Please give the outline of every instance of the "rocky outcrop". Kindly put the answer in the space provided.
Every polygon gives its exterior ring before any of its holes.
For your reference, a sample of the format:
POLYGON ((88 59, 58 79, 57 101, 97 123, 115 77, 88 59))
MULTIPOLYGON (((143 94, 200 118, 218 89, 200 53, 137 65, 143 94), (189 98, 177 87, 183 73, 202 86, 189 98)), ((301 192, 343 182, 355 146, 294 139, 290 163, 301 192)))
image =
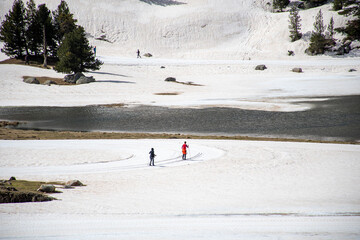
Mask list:
POLYGON ((36 190, 38 191, 48 193, 54 193, 57 191, 55 191, 56 189, 54 185, 50 184, 42 184, 39 189, 36 190))
POLYGON ((93 82, 95 82, 95 80, 92 76, 88 77, 84 76, 81 76, 76 82, 76 84, 85 84, 93 82))
POLYGON ((84 186, 84 185, 81 181, 77 180, 70 180, 72 181, 68 181, 65 186, 65 187, 69 186, 68 187, 80 186, 84 186))
POLYGON ((40 84, 40 82, 34 77, 29 77, 23 80, 25 83, 34 84, 40 84))
POLYGON ((143 56, 148 57, 152 57, 153 55, 149 53, 145 53, 144 55, 143 53, 143 56))

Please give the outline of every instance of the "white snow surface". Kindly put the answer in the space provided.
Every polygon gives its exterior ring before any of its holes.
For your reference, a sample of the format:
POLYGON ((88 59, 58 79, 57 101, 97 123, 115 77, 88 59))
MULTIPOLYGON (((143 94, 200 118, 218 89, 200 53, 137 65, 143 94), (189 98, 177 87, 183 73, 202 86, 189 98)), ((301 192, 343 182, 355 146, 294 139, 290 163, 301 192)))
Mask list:
MULTIPOLYGON (((53 140, 49 141, 0 141, 0 179, 14 175, 19 179, 53 181, 81 180, 86 186, 73 189, 60 189, 63 193, 52 195, 60 200, 42 203, 0 204, 0 239, 317 239, 360 239, 360 174, 360 145, 204 140, 189 140, 190 149, 188 161, 180 161, 180 140, 53 140), (156 150, 155 167, 148 167, 148 153, 153 146, 156 150)), ((323 10, 325 24, 333 15, 336 27, 343 25, 346 20, 330 10, 331 4, 301 12, 303 39, 292 44, 288 39, 288 13, 270 13, 265 1, 240 0, 177 0, 186 4, 161 6, 136 0, 72 0, 67 1, 74 15, 89 34, 90 43, 97 46, 97 55, 104 63, 101 70, 89 73, 98 81, 87 85, 67 86, 54 86, 32 85, 23 83, 22 76, 37 76, 64 77, 55 71, 25 66, 0 64, 0 106, 77 106, 120 103, 128 105, 148 105, 178 107, 197 107, 222 106, 273 111, 300 111, 312 107, 299 102, 310 99, 321 101, 330 96, 355 95, 360 94, 360 56, 356 51, 346 57, 326 56, 311 57, 304 54, 314 19, 319 9, 323 10), (165 78, 171 76, 184 83, 191 82, 202 86, 195 86, 166 82, 165 78), (136 59, 136 49, 153 54, 152 58, 136 59), (257 64, 267 64, 267 71, 254 71, 257 64), (301 67, 304 72, 300 74, 291 72, 293 67, 301 67), (103 34, 110 42, 95 40, 103 34), (288 57, 287 50, 293 50, 296 56, 288 57)), ((12 1, 0 0, 1 20, 11 7, 12 1)), ((44 3, 53 11, 60 2, 56 0, 34 1, 44 3)), ((8 58, 1 52, 0 61, 8 58)))
POLYGON ((59 189, 62 193, 52 195, 60 200, 41 203, 0 204, 0 239, 205 239, 358 239, 360 235, 360 193, 358 184, 360 180, 359 145, 353 145, 209 140, 189 140, 188 160, 181 160, 181 140, 151 140, 60 140, 0 141, 0 176, 4 179, 14 175, 19 179, 54 181, 81 180, 86 186, 73 189, 59 189), (148 153, 152 147, 156 150, 155 167, 148 166, 148 153))
MULTIPOLYGON (((94 76, 97 82, 79 86, 41 86, 22 83, 22 76, 37 76, 64 77, 62 73, 25 66, 0 65, 0 106, 81 106, 95 104, 105 104, 120 103, 128 105, 149 105, 175 107, 204 107, 221 106, 270 111, 296 111, 309 109, 311 106, 301 103, 305 99, 320 98, 331 96, 356 95, 360 93, 360 59, 358 51, 344 57, 334 56, 307 56, 304 52, 308 45, 309 32, 313 31, 313 21, 319 9, 323 11, 325 24, 334 16, 336 27, 344 25, 346 19, 331 10, 331 3, 318 8, 301 11, 303 39, 293 43, 289 41, 288 12, 272 14, 264 1, 243 1, 233 0, 211 1, 207 0, 177 1, 185 4, 163 6, 138 0, 121 0, 89 1, 73 0, 67 2, 75 17, 89 34, 89 40, 92 45, 97 47, 97 57, 105 63, 99 71, 87 73, 94 76), (200 84, 196 86, 165 82, 166 77, 174 77, 180 82, 200 84), (142 54, 149 52, 154 56, 150 58, 135 59, 137 48, 142 54), (264 71, 254 71, 257 64, 265 64, 269 68, 264 71), (300 74, 291 72, 293 67, 301 67, 304 72, 300 74), (95 40, 104 34, 110 42, 95 40), (295 56, 291 57, 287 56, 287 50, 294 50, 295 56), (354 68, 357 72, 348 72, 354 68)), ((0 0, 0 11, 2 18, 11 6, 12 1, 0 0)), ((56 9, 59 0, 35 1, 39 4, 45 2, 50 9, 56 9)), ((161 0, 151 2, 167 3, 175 1, 161 0)), ((337 34, 334 38, 341 39, 343 36, 337 34)), ((1 53, 0 59, 7 58, 1 53)))

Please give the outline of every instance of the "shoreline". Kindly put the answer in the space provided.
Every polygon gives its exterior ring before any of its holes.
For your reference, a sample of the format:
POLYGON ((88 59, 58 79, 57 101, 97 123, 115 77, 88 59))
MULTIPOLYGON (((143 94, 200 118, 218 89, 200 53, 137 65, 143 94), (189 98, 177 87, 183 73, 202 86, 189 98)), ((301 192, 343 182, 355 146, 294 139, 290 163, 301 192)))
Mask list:
POLYGON ((77 139, 81 140, 90 139, 197 139, 220 140, 231 140, 254 141, 262 141, 285 142, 319 143, 334 144, 348 144, 359 145, 360 141, 346 141, 334 140, 330 141, 322 140, 300 139, 287 138, 257 137, 253 137, 238 135, 231 136, 217 135, 202 135, 190 134, 168 133, 147 133, 115 132, 103 132, 99 131, 93 132, 67 131, 32 130, 19 129, 0 127, 0 140, 58 140, 77 139))

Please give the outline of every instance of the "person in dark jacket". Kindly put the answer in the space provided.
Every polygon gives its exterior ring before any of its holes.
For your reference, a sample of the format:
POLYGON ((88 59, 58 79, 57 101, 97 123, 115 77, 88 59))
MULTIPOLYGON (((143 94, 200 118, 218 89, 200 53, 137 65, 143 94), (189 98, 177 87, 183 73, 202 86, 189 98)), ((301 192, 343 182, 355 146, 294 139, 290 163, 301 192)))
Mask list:
POLYGON ((154 148, 151 148, 151 151, 149 152, 150 156, 150 162, 149 166, 154 166, 154 160, 155 156, 156 156, 154 152, 154 148))

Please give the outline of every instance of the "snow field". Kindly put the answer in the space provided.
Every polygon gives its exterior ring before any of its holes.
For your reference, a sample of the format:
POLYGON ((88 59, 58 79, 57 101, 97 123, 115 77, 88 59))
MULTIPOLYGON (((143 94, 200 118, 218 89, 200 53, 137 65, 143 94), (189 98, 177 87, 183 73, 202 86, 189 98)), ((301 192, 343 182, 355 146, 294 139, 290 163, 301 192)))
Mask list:
POLYGON ((15 173, 18 179, 54 181, 65 181, 71 179, 78 179, 88 186, 68 190, 62 189, 63 193, 53 195, 62 200, 43 203, 0 204, 0 219, 7 219, 0 231, 2 238, 10 239, 16 236, 22 239, 52 238, 63 239, 91 239, 95 238, 110 239, 125 237, 132 239, 141 239, 146 233, 150 239, 163 238, 180 239, 181 237, 219 239, 220 235, 227 239, 235 239, 240 236, 252 239, 276 239, 276 237, 290 237, 296 239, 355 239, 360 235, 359 228, 359 188, 356 184, 359 180, 360 165, 358 159, 360 148, 356 145, 318 144, 275 142, 224 141, 218 140, 189 140, 190 152, 190 159, 186 161, 180 160, 182 140, 177 140, 39 140, 35 141, 0 141, 1 151, 5 149, 6 159, 12 161, 13 167, 9 167, 4 163, 0 168, 0 178, 7 178, 15 173), (64 155, 66 159, 61 164, 48 162, 49 151, 54 151, 55 155, 64 155), (156 149, 155 167, 148 166, 148 152, 152 146, 156 149), (127 159, 114 159, 115 153, 121 156, 133 156, 127 159), (19 157, 17 153, 25 152, 30 149, 26 158, 19 157), (89 149, 96 150, 102 154, 100 159, 89 149), (73 228, 75 221, 77 226, 73 228))

